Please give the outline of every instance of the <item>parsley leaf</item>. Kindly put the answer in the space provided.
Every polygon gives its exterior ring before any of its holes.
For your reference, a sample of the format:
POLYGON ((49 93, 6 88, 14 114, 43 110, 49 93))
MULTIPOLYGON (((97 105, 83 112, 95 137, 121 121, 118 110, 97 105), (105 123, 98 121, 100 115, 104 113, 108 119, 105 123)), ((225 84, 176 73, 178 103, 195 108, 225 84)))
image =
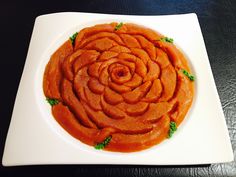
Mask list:
POLYGON ((123 25, 123 22, 120 22, 117 26, 116 24, 115 31, 116 31, 120 29, 123 25))
POLYGON ((110 136, 106 138, 103 142, 99 143, 95 146, 95 149, 100 150, 100 149, 104 149, 109 143, 112 138, 111 136, 110 136))
POLYGON ((172 43, 174 42, 173 38, 164 37, 160 39, 160 41, 172 43))
POLYGON ((46 98, 46 101, 52 106, 53 106, 59 103, 59 100, 51 98, 46 98))
POLYGON ((70 38, 71 41, 73 46, 74 46, 76 37, 77 37, 78 33, 79 32, 77 32, 73 34, 70 38))
POLYGON ((169 128, 168 138, 171 138, 175 131, 177 131, 177 126, 175 122, 173 121, 171 121, 170 124, 170 130, 169 128))
POLYGON ((193 80, 194 82, 195 78, 192 74, 188 73, 189 72, 183 69, 182 70, 183 74, 187 76, 192 82, 193 80))

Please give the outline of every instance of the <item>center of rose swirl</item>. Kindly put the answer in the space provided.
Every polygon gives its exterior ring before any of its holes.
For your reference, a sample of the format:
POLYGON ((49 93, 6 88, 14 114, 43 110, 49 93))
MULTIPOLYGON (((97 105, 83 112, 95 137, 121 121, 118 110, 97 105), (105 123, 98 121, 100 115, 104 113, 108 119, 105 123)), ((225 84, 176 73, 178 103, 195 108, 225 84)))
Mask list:
POLYGON ((112 81, 119 84, 122 84, 130 80, 132 76, 128 67, 127 66, 119 65, 114 67, 113 67, 110 74, 112 81))
POLYGON ((126 75, 125 74, 123 71, 123 70, 121 70, 117 72, 117 76, 121 77, 126 75))

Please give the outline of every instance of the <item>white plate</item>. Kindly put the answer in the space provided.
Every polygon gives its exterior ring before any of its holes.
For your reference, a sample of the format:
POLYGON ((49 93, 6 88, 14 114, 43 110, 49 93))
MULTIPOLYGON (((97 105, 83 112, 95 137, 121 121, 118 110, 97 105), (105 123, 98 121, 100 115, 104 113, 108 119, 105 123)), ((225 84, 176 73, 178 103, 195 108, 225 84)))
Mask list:
POLYGON ((57 13, 41 16, 36 19, 25 66, 16 99, 11 122, 6 141, 2 162, 4 166, 43 164, 121 164, 164 165, 203 164, 228 162, 233 160, 233 154, 225 120, 211 70, 206 50, 196 14, 157 16, 140 16, 114 15, 83 13, 57 13), (195 87, 195 96, 193 104, 190 111, 173 137, 147 150, 133 153, 122 153, 99 151, 78 141, 68 134, 53 118, 50 111, 50 106, 46 103, 42 88, 42 77, 45 66, 49 59, 51 54, 73 33, 87 26, 111 21, 124 22, 133 22, 153 29, 167 36, 174 38, 175 43, 179 46, 188 58, 194 74, 196 76, 195 87))

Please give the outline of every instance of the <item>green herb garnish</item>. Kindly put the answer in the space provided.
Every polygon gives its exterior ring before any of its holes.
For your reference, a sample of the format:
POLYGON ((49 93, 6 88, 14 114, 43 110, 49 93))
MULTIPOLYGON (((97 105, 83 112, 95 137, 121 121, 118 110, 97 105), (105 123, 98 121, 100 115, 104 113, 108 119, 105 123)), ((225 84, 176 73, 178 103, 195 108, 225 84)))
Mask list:
POLYGON ((59 100, 51 98, 46 98, 47 102, 52 106, 53 106, 59 103, 59 100))
POLYGON ((111 136, 110 136, 106 138, 103 142, 99 143, 95 146, 95 149, 100 150, 105 148, 109 143, 112 138, 111 136))
POLYGON ((189 72, 183 69, 182 70, 183 74, 187 76, 192 82, 193 80, 194 82, 195 78, 192 74, 188 73, 189 72))
POLYGON ((171 121, 170 124, 170 130, 169 128, 168 138, 171 138, 175 131, 177 131, 177 126, 175 122, 173 121, 171 121))
POLYGON ((123 22, 120 22, 117 26, 116 24, 115 31, 116 31, 120 29, 123 25, 123 22))
POLYGON ((79 32, 77 32, 73 34, 70 38, 71 41, 73 46, 74 46, 76 37, 77 37, 78 33, 79 32))
POLYGON ((174 42, 173 38, 164 37, 160 39, 160 41, 172 43, 174 42))

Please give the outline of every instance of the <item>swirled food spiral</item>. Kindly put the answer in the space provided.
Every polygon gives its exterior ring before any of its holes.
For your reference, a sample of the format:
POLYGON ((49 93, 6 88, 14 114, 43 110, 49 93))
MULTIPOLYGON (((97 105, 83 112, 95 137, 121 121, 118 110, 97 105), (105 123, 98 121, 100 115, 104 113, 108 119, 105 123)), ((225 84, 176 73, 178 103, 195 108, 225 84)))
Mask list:
POLYGON ((53 53, 45 69, 43 83, 43 88, 45 96, 49 99, 53 99, 58 101, 52 107, 52 113, 56 121, 71 135, 87 145, 95 146, 101 143, 109 136, 109 141, 103 146, 107 151, 130 152, 139 151, 150 147, 159 143, 167 138, 170 130, 170 123, 173 122, 178 126, 182 122, 192 103, 194 93, 193 82, 181 70, 191 73, 187 60, 180 50, 170 41, 166 40, 162 34, 148 28, 134 24, 127 23, 122 25, 114 22, 109 24, 100 24, 90 27, 85 28, 78 32, 72 42, 70 38, 53 53))

